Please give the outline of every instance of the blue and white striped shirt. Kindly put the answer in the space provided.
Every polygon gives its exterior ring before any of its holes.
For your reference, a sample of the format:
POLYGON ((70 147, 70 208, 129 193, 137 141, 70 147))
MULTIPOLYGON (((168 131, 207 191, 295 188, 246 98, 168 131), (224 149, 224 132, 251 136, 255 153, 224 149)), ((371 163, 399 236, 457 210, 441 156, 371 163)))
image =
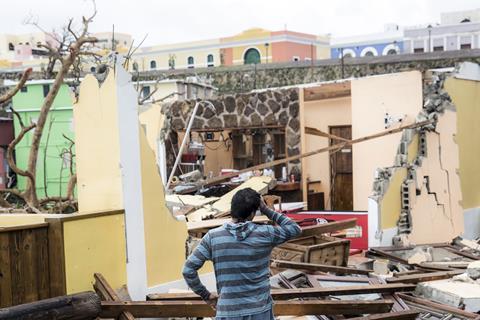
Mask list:
POLYGON ((188 258, 183 269, 183 275, 189 287, 204 300, 209 299, 210 293, 201 282, 198 276, 198 269, 202 267, 205 261, 209 260, 213 262, 216 279, 218 297, 216 317, 237 317, 258 314, 269 310, 272 306, 272 299, 270 293, 269 272, 270 254, 274 247, 295 237, 301 233, 300 227, 290 219, 265 207, 261 207, 262 212, 279 226, 259 225, 249 221, 240 223, 229 222, 208 232, 194 251, 188 258))

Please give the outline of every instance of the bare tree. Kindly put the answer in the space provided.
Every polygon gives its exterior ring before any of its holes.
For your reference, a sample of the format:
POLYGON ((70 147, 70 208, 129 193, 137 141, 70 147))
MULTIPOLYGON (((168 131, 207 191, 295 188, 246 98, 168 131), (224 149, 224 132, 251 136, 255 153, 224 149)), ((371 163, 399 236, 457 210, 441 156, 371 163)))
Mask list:
MULTIPOLYGON (((94 9, 93 13, 89 18, 83 17, 81 30, 76 32, 72 26, 73 19, 70 19, 63 35, 60 39, 57 39, 58 45, 55 46, 47 43, 38 45, 48 49, 49 58, 49 64, 46 72, 52 74, 56 64, 60 63, 60 68, 55 75, 54 82, 45 98, 41 107, 38 119, 35 123, 25 125, 19 115, 15 113, 19 121, 21 127, 21 131, 8 147, 7 152, 7 161, 14 172, 18 175, 26 177, 27 181, 26 187, 24 191, 14 189, 0 190, 0 193, 11 193, 23 199, 30 210, 36 212, 40 212, 42 206, 52 201, 71 201, 76 178, 73 173, 68 186, 69 191, 65 197, 59 197, 55 199, 50 198, 39 200, 36 189, 36 172, 40 143, 45 126, 48 114, 66 76, 76 65, 81 57, 86 55, 91 56, 96 54, 88 50, 88 45, 97 42, 96 38, 89 35, 88 30, 89 25, 97 13, 95 3, 93 1, 94 9), (23 138, 27 132, 33 130, 30 150, 26 169, 22 169, 17 166, 14 160, 13 153, 14 149, 23 138)), ((23 86, 31 73, 31 68, 24 72, 20 81, 17 86, 0 98, 0 105, 10 100, 23 86)), ((38 23, 34 22, 33 24, 38 26, 38 23)), ((0 203, 6 205, 4 201, 0 203)))

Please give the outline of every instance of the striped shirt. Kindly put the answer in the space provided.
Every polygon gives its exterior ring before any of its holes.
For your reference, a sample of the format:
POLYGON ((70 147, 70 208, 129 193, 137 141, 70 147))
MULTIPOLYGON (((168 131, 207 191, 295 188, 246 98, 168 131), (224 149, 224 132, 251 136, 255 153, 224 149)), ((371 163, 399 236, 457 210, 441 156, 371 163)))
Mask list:
POLYGON ((183 270, 183 275, 189 287, 204 300, 208 300, 210 293, 201 282, 198 276, 198 269, 202 267, 205 261, 209 260, 213 262, 216 279, 218 298, 216 309, 216 317, 238 317, 258 314, 267 311, 272 308, 272 299, 270 293, 269 272, 270 254, 274 247, 299 235, 301 231, 300 227, 288 217, 262 206, 261 211, 279 226, 263 225, 258 225, 250 221, 239 223, 228 222, 217 228, 210 230, 204 237, 192 254, 188 257, 183 270))

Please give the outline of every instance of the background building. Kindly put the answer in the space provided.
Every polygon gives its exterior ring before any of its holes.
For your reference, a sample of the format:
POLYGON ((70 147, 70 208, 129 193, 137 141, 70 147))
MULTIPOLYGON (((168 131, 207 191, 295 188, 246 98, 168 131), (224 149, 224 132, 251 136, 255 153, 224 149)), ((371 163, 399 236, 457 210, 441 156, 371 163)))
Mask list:
POLYGON ((480 9, 475 10, 455 12, 445 13, 441 15, 441 20, 440 24, 431 24, 406 28, 404 32, 404 43, 405 53, 417 53, 439 51, 444 51, 480 48, 480 9))
POLYGON ((144 71, 153 70, 179 69, 237 65, 253 63, 268 63, 296 61, 307 61, 319 59, 325 59, 329 57, 329 37, 296 32, 286 30, 276 31, 254 28, 245 31, 237 35, 230 37, 168 45, 163 45, 139 48, 134 56, 134 62, 131 66, 132 70, 144 71))
MULTIPOLYGON (((73 140, 74 136, 74 129, 72 109, 73 101, 70 88, 67 84, 63 84, 56 98, 48 115, 39 150, 37 168, 37 192, 39 197, 66 195, 67 185, 71 174, 70 157, 69 151, 70 143, 63 135, 73 140)), ((53 80, 31 80, 12 99, 13 108, 19 113, 25 125, 37 121, 42 104, 51 87, 53 80)), ((15 148, 17 165, 21 168, 26 168, 30 150, 33 131, 29 131, 15 148)), ((18 183, 17 187, 20 191, 25 189, 26 181, 25 177, 18 176, 18 183)), ((14 121, 15 135, 19 134, 21 128, 17 118, 14 121)))
POLYGON ((342 51, 344 57, 349 57, 378 56, 394 54, 398 54, 403 52, 403 33, 400 27, 395 24, 389 24, 384 26, 384 32, 380 33, 361 35, 349 37, 344 37, 332 38, 331 43, 331 59, 342 58, 342 51))

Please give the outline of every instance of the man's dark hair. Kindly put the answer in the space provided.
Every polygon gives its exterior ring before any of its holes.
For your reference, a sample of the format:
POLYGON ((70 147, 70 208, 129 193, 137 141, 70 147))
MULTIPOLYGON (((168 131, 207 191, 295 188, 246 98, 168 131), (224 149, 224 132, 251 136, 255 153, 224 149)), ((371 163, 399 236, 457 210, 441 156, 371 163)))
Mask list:
POLYGON ((231 216, 239 220, 244 220, 250 216, 254 212, 257 210, 260 204, 260 195, 254 190, 250 188, 246 188, 238 191, 233 197, 231 203, 231 216))

